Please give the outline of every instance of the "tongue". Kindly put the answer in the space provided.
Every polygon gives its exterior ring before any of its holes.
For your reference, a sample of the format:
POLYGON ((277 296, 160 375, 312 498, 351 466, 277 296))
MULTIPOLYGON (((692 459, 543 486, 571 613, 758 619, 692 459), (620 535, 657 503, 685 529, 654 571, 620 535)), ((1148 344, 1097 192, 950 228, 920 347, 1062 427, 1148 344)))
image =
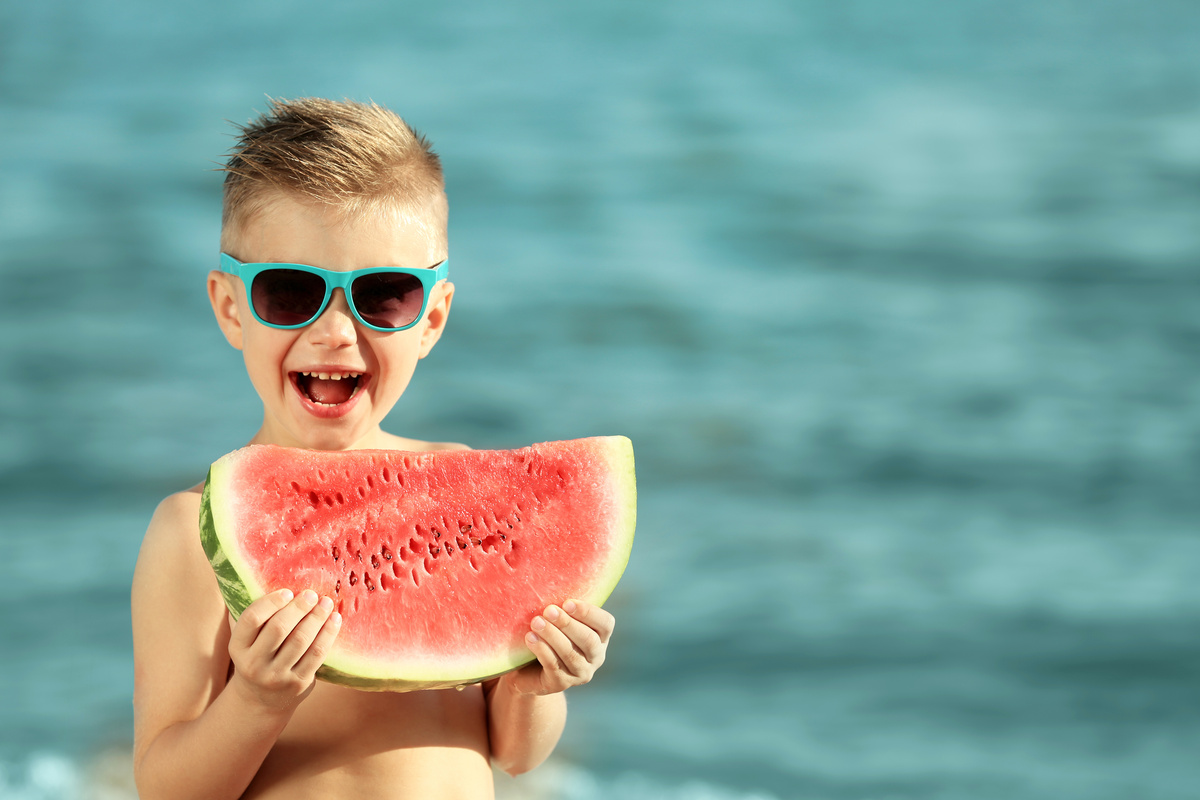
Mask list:
POLYGON ((324 404, 340 404, 349 399, 352 394, 356 384, 355 379, 345 379, 337 380, 312 377, 309 380, 307 389, 309 397, 316 402, 324 404))

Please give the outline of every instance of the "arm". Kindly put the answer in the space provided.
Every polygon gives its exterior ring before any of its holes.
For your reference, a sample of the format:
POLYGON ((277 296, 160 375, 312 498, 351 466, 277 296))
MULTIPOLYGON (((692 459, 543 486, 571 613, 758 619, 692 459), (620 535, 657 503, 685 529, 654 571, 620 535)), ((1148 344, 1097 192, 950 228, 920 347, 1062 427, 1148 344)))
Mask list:
POLYGON ((189 491, 164 500, 152 519, 138 558, 131 594, 135 669, 134 705, 135 715, 134 772, 141 798, 236 798, 245 791, 300 701, 311 691, 314 673, 337 632, 337 619, 310 591, 294 599, 285 591, 272 593, 249 606, 231 632, 226 610, 200 544, 197 523, 199 495, 189 491), (227 683, 231 660, 237 667, 227 683))
POLYGON ((564 728, 566 715, 565 688, 587 683, 602 664, 615 623, 613 616, 599 607, 569 599, 561 608, 549 605, 542 616, 534 617, 525 641, 537 658, 536 662, 502 676, 487 686, 490 742, 493 762, 511 776, 526 772, 544 761, 554 749, 564 728))

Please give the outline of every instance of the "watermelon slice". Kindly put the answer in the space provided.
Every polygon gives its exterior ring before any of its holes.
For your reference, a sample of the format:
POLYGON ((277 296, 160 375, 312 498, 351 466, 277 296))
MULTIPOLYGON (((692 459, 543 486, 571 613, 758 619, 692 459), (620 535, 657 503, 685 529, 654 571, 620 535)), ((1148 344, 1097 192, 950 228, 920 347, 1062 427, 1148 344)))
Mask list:
POLYGON ((203 491, 200 520, 201 538, 225 600, 235 618, 256 598, 280 588, 313 590, 333 598, 344 619, 339 637, 318 675, 325 680, 362 689, 400 691, 457 686, 499 675, 534 659, 522 640, 531 619, 549 604, 576 598, 600 605, 609 596, 625 568, 633 541, 636 499, 632 445, 626 437, 599 437, 541 444, 516 450, 416 452, 376 450, 326 452, 253 444, 213 463, 203 491))

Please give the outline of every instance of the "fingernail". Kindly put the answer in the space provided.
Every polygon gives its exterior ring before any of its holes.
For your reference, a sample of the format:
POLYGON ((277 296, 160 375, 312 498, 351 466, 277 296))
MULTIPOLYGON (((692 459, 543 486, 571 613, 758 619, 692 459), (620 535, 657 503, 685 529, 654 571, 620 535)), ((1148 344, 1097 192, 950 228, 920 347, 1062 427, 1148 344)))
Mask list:
POLYGON ((553 605, 546 608, 544 616, 551 621, 557 620, 559 613, 559 609, 553 605))
POLYGON ((290 602, 294 596, 293 592, 289 589, 284 589, 281 593, 284 602, 290 602))
POLYGON ((526 635, 526 641, 531 644, 535 644, 539 642, 539 637, 535 634, 531 632, 526 635))
POLYGON ((333 603, 332 599, 327 596, 320 598, 319 604, 322 609, 328 611, 333 607, 333 603))
POLYGON ((577 606, 574 600, 567 600, 563 605, 563 609, 569 614, 575 612, 577 606))
POLYGON ((545 620, 540 616, 538 616, 533 619, 531 623, 531 627, 535 630, 542 630, 547 624, 545 620))
POLYGON ((314 590, 308 589, 303 592, 302 595, 304 602, 316 605, 318 597, 314 590))
POLYGON ((342 617, 339 612, 335 612, 330 616, 330 621, 336 626, 340 626, 342 622, 342 617))

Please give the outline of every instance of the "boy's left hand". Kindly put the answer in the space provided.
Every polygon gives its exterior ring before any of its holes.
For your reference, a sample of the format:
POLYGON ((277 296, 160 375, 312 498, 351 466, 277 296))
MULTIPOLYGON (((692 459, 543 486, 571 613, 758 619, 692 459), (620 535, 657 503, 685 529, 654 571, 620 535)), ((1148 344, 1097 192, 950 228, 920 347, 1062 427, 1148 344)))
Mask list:
POLYGON ((605 610, 583 601, 569 600, 560 607, 552 605, 530 623, 531 632, 524 637, 526 644, 536 657, 537 661, 503 676, 499 680, 509 683, 509 688, 520 694, 544 695, 561 692, 570 687, 587 683, 605 660, 606 650, 615 625, 615 618, 605 610))

